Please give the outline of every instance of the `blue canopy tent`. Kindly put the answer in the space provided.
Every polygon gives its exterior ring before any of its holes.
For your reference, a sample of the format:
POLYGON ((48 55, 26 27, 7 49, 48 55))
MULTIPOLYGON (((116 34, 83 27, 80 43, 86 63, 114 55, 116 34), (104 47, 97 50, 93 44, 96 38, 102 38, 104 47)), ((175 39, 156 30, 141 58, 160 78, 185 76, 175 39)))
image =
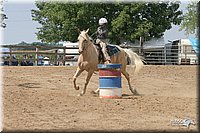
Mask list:
POLYGON ((194 52, 198 55, 196 56, 199 56, 199 40, 198 40, 194 38, 191 38, 189 39, 192 45, 192 48, 196 51, 194 52))

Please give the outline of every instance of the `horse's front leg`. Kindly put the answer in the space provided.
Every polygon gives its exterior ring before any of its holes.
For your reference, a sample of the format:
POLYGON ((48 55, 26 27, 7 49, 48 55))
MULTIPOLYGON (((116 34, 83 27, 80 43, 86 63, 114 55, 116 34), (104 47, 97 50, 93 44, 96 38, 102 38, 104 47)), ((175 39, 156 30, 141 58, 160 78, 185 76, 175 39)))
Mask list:
POLYGON ((130 91, 135 95, 139 95, 136 89, 131 87, 129 74, 125 71, 122 71, 122 73, 125 77, 127 79, 130 91))
POLYGON ((75 75, 73 76, 73 80, 74 88, 77 90, 79 90, 79 86, 77 85, 76 84, 76 80, 79 75, 85 70, 78 68, 77 69, 75 75))
POLYGON ((98 94, 100 90, 100 88, 98 88, 94 91, 93 92, 94 94, 98 94))
POLYGON ((82 91, 79 95, 79 96, 83 96, 85 94, 87 86, 91 78, 94 71, 89 71, 87 76, 86 81, 84 87, 82 91))

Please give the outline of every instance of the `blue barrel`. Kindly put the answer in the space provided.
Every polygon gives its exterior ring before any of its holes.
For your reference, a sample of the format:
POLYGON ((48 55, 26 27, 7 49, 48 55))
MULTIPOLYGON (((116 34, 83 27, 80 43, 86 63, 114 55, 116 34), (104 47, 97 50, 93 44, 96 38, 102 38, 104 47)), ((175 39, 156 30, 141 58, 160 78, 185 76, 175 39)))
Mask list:
POLYGON ((121 77, 99 77, 99 87, 100 89, 107 88, 114 88, 112 89, 117 88, 121 88, 121 77))
POLYGON ((100 64, 98 65, 99 71, 99 80, 100 98, 121 98, 121 87, 122 89, 121 82, 121 73, 120 69, 122 65, 120 64, 100 64))

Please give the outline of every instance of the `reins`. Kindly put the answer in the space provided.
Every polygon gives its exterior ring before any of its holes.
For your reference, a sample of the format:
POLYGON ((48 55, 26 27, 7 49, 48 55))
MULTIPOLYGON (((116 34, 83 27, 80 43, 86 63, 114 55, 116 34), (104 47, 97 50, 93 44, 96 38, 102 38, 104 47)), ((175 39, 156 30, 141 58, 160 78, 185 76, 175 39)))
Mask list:
POLYGON ((87 41, 88 41, 86 48, 85 46, 83 47, 83 51, 87 49, 92 42, 89 42, 85 37, 80 34, 80 36, 86 40, 87 41))

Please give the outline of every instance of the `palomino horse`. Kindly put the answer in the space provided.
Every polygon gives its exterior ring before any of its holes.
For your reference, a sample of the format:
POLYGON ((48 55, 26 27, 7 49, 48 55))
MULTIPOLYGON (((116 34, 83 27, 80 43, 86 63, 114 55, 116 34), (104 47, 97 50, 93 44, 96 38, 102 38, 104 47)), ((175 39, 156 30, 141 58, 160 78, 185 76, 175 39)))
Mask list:
MULTIPOLYGON (((73 75, 73 80, 74 88, 79 91, 79 87, 80 86, 76 85, 76 79, 85 69, 88 73, 84 87, 82 91, 79 95, 80 96, 84 95, 86 91, 87 86, 93 73, 98 70, 98 62, 99 64, 98 56, 99 54, 96 48, 96 47, 90 39, 89 35, 88 34, 89 29, 86 30, 88 31, 81 31, 79 36, 78 39, 78 43, 79 51, 80 55, 78 59, 78 67, 74 76, 73 75)), ((113 56, 111 56, 111 63, 113 63, 122 64, 121 71, 121 72, 125 77, 127 79, 130 91, 134 94, 137 94, 137 91, 131 87, 129 75, 126 70, 127 60, 128 56, 130 58, 132 66, 134 66, 135 71, 133 72, 138 72, 143 65, 143 63, 141 59, 137 54, 130 50, 129 49, 125 50, 118 46, 117 47, 119 48, 120 52, 117 54, 113 56)), ((98 93, 99 89, 95 90, 97 91, 93 91, 96 93, 98 93)))

